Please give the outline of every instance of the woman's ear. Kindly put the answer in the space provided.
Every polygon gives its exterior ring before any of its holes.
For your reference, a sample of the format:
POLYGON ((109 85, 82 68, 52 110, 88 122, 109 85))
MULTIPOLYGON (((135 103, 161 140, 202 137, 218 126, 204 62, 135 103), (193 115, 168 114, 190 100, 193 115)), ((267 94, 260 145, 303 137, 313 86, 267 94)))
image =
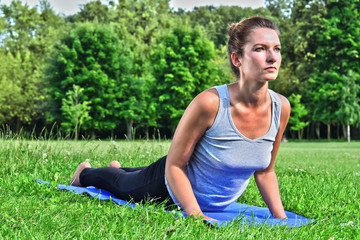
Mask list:
POLYGON ((231 55, 231 58, 233 65, 239 68, 241 65, 241 63, 240 58, 239 58, 237 53, 233 52, 231 55))

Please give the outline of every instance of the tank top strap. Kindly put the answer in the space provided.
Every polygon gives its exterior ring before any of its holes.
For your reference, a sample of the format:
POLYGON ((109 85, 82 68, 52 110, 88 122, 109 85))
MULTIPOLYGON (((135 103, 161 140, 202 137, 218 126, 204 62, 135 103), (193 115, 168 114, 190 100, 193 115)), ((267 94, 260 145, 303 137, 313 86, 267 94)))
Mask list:
POLYGON ((219 106, 217 114, 213 124, 207 131, 207 133, 209 133, 216 129, 219 124, 221 124, 222 128, 223 128, 229 125, 229 120, 228 111, 227 111, 230 106, 229 94, 228 89, 226 84, 219 86, 214 86, 217 91, 219 95, 219 106))
POLYGON ((272 120, 275 125, 276 129, 278 130, 280 124, 281 110, 281 101, 277 93, 270 89, 268 89, 268 91, 271 97, 273 104, 272 103, 274 110, 273 108, 273 113, 272 120))
POLYGON ((215 87, 219 95, 220 100, 224 100, 224 99, 228 100, 229 98, 229 94, 228 89, 226 84, 219 86, 217 86, 215 87))

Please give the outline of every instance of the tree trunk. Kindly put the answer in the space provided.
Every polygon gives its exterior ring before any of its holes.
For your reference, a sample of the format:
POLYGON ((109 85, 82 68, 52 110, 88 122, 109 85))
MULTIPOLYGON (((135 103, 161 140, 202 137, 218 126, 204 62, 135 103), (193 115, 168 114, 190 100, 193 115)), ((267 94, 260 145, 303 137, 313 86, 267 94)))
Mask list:
POLYGON ((316 123, 315 127, 315 131, 318 139, 321 139, 320 132, 320 123, 316 123))
POLYGON ((111 129, 111 134, 110 132, 111 136, 111 141, 114 140, 114 129, 111 129))
POLYGON ((304 132, 304 129, 303 128, 299 130, 298 133, 298 139, 301 140, 302 140, 304 132))
POLYGON ((21 128, 21 122, 19 117, 16 117, 16 134, 19 136, 21 128))
POLYGON ((94 140, 96 139, 95 130, 91 130, 91 139, 94 140))
POLYGON ((348 122, 347 127, 347 141, 350 142, 351 141, 350 136, 350 125, 348 122))
POLYGON ((309 124, 306 128, 307 139, 311 139, 312 138, 311 135, 311 128, 312 124, 309 124))
POLYGON ((149 128, 150 127, 146 126, 146 140, 149 140, 149 128))
POLYGON ((127 123, 127 139, 132 140, 133 138, 133 120, 128 120, 127 123))
POLYGON ((290 129, 290 134, 293 141, 295 138, 295 131, 291 130, 290 129))
POLYGON ((339 124, 340 125, 338 121, 337 123, 337 131, 336 129, 337 133, 337 139, 339 140, 340 139, 340 135, 339 130, 340 132, 339 128, 339 124))
POLYGON ((75 132, 75 136, 74 140, 77 141, 78 139, 78 128, 77 124, 76 124, 74 132, 75 132))
POLYGON ((331 138, 331 126, 329 122, 328 121, 327 128, 327 139, 330 140, 331 138))
POLYGON ((341 138, 346 140, 347 138, 347 133, 345 125, 342 125, 343 138, 341 138))

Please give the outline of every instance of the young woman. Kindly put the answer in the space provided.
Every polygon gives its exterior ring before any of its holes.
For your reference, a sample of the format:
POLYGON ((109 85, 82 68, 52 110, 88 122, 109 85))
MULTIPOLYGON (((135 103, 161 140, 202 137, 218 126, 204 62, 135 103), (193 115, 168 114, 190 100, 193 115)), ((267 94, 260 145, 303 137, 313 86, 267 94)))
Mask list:
POLYGON ((204 215, 202 211, 220 211, 238 199, 245 189, 252 175, 265 202, 275 218, 286 218, 279 192, 277 178, 274 170, 275 160, 284 130, 287 124, 290 112, 290 105, 286 98, 268 89, 268 82, 276 79, 281 61, 279 31, 274 22, 261 17, 251 17, 234 24, 229 27, 228 55, 232 69, 237 77, 237 82, 209 89, 199 94, 189 105, 180 121, 173 138, 168 155, 147 167, 135 168, 121 168, 119 163, 115 161, 105 168, 92 169, 89 163, 81 163, 73 176, 71 184, 77 186, 93 186, 105 189, 122 199, 136 201, 142 201, 150 198, 160 202, 167 200, 169 204, 175 203, 183 209, 187 215, 202 216, 205 220, 212 219, 204 215))

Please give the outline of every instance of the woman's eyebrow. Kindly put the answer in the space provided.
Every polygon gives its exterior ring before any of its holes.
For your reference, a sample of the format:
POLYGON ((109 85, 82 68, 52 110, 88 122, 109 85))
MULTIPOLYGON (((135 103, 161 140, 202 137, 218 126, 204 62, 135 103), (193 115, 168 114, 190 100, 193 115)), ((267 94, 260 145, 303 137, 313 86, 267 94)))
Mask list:
POLYGON ((266 46, 270 45, 275 46, 280 46, 281 48, 281 44, 279 43, 273 44, 275 45, 264 43, 257 43, 253 45, 253 47, 260 46, 266 46))

